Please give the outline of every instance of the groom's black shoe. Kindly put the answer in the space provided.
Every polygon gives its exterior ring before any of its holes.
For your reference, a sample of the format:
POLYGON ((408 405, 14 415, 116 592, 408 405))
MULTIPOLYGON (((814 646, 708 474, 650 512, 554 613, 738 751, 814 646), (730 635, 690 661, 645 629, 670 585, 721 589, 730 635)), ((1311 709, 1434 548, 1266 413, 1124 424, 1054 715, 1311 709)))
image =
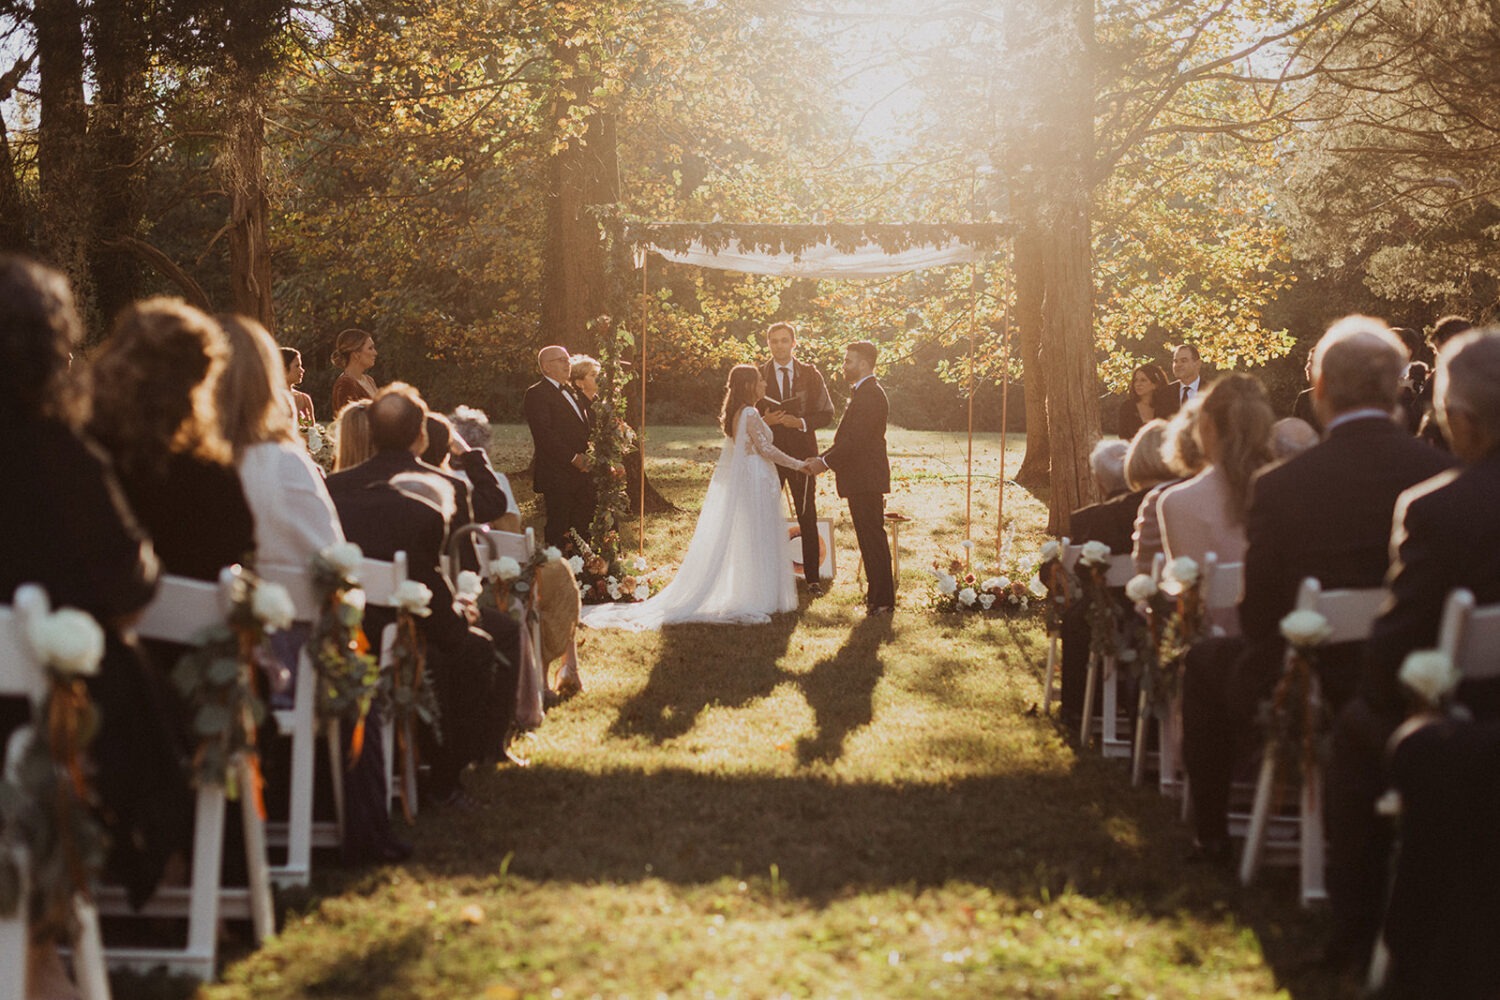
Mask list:
POLYGON ((867 617, 883 617, 892 615, 894 610, 893 606, 887 605, 872 606, 867 609, 867 617))
POLYGON ((822 596, 825 592, 824 586, 819 582, 813 582, 807 585, 807 591, 810 596, 822 596))

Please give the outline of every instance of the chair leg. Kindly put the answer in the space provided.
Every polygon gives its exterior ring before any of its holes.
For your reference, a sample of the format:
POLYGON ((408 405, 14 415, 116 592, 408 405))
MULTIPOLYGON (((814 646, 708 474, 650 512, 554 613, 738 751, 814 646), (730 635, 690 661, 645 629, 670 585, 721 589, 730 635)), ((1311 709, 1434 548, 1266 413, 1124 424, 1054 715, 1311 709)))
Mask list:
POLYGON ((399 789, 395 782, 395 724, 393 719, 383 719, 381 734, 388 815, 394 816, 394 805, 396 797, 404 790, 399 789))
POLYGON ((333 719, 326 725, 326 740, 336 824, 340 843, 344 842, 346 832, 345 823, 345 806, 344 785, 345 769, 344 756, 342 752, 341 725, 339 719, 333 719))
POLYGON ((256 776, 248 761, 242 757, 237 762, 241 789, 241 814, 247 865, 248 887, 252 924, 257 945, 275 937, 274 910, 267 862, 265 828, 252 791, 256 776))
POLYGON ((1052 705, 1054 700, 1054 683, 1059 653, 1060 637, 1057 633, 1049 633, 1049 642, 1044 681, 1043 715, 1050 718, 1052 705))
POLYGON ((1118 672, 1116 660, 1112 655, 1104 659, 1102 667, 1101 684, 1102 705, 1101 710, 1102 721, 1101 738, 1101 748, 1108 757, 1120 743, 1118 729, 1118 672))
POLYGON ((92 902, 80 895, 74 898, 74 915, 76 926, 73 942, 73 979, 83 1000, 110 1000, 111 995, 97 909, 92 902))
POLYGON ((1251 816, 1243 849, 1239 874, 1241 884, 1249 887, 1258 869, 1270 819, 1271 801, 1275 777, 1277 752, 1273 746, 1268 744, 1264 753, 1255 791, 1251 816))
POLYGON ((218 933, 219 895, 226 808, 224 788, 206 783, 198 789, 190 889, 187 952, 190 957, 206 958, 208 968, 212 970, 218 933))
POLYGON ((1098 679, 1099 668, 1097 659, 1091 655, 1088 664, 1080 724, 1080 749, 1086 749, 1089 745, 1093 724, 1093 708, 1098 679))
POLYGON ((1134 734, 1132 760, 1132 785, 1137 788, 1143 783, 1146 751, 1150 727, 1155 718, 1154 713, 1149 713, 1148 696, 1143 684, 1138 699, 1137 719, 1134 734))
POLYGON ((1325 838, 1323 818, 1323 778, 1321 767, 1314 765, 1310 772, 1303 775, 1300 832, 1301 901, 1304 908, 1315 902, 1327 901, 1328 896, 1326 885, 1325 838))
POLYGON ((278 883, 304 887, 310 880, 315 757, 314 720, 314 706, 317 678, 305 648, 299 659, 292 733, 290 799, 288 816, 286 864, 276 872, 278 883))
POLYGON ((411 817, 415 819, 418 814, 419 798, 416 785, 418 766, 416 755, 416 742, 414 728, 409 719, 404 725, 404 764, 401 784, 403 800, 407 803, 411 817))

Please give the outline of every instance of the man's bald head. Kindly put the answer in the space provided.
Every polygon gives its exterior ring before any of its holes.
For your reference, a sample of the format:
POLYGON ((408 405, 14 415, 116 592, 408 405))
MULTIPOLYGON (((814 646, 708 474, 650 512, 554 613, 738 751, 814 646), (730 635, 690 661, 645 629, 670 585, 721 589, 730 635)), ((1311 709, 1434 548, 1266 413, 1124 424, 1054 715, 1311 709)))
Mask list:
POLYGON ((1314 396, 1317 403, 1328 411, 1324 416, 1325 421, 1336 414, 1374 407, 1391 413, 1398 403, 1398 384, 1410 357, 1406 347, 1384 322, 1374 317, 1351 315, 1333 324, 1317 344, 1313 357, 1314 396))
POLYGON ((371 441, 377 452, 412 451, 419 441, 425 442, 425 423, 427 408, 420 394, 408 384, 397 382, 380 389, 368 410, 371 441))
POLYGON ((549 345, 541 349, 538 353, 538 364, 542 373, 557 382, 564 383, 569 380, 571 364, 569 351, 564 347, 556 345, 549 345))

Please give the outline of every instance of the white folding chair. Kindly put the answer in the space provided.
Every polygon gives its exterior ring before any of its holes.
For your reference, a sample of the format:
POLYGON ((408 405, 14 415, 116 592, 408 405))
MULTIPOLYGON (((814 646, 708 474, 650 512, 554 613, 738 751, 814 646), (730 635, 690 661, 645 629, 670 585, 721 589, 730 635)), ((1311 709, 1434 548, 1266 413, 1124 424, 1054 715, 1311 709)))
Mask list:
MULTIPOLYGON (((1120 736, 1118 722, 1119 671, 1117 657, 1112 653, 1099 657, 1091 651, 1088 662, 1080 727, 1080 747, 1087 747, 1092 733, 1097 729, 1101 737, 1101 751, 1105 757, 1129 757, 1132 743, 1120 736), (1102 703, 1100 716, 1096 719, 1093 713, 1094 698, 1102 683, 1102 703)), ((1129 553, 1111 556, 1105 576, 1105 585, 1110 588, 1124 587, 1134 575, 1134 563, 1129 553)), ((1082 546, 1070 546, 1065 548, 1064 563, 1075 566, 1082 546)))
MULTIPOLYGON (((536 598, 534 593, 518 601, 523 611, 521 635, 521 677, 518 683, 516 717, 517 724, 523 727, 541 723, 543 695, 547 685, 546 666, 542 656, 541 628, 539 614, 535 619, 524 613, 536 598)), ((523 565, 533 557, 536 547, 534 530, 528 527, 522 534, 493 530, 488 531, 483 536, 489 546, 491 561, 508 555, 523 565)), ((576 662, 576 648, 564 654, 567 662, 576 662)))
MULTIPOLYGON (((1061 633, 1060 628, 1060 615, 1058 615, 1058 625, 1050 628, 1048 632, 1048 652, 1043 682, 1043 716, 1050 718, 1053 701, 1060 701, 1061 691, 1057 684, 1058 667, 1060 656, 1061 633)), ((1068 537, 1064 536, 1059 542, 1058 559, 1065 570, 1072 572, 1081 547, 1070 546, 1068 537), (1068 562, 1068 557, 1071 553, 1073 563, 1068 562)))
MULTIPOLYGON (((196 793, 193 854, 188 887, 161 886, 137 915, 144 917, 187 917, 187 939, 184 947, 106 947, 105 956, 109 966, 148 970, 161 966, 206 981, 214 978, 219 919, 224 918, 250 918, 258 942, 274 937, 274 920, 263 823, 254 800, 255 771, 242 755, 232 762, 242 792, 240 801, 249 885, 243 889, 220 886, 227 799, 223 785, 201 782, 196 793)), ((205 629, 223 624, 238 567, 225 568, 217 584, 168 575, 161 578, 156 595, 134 628, 141 638, 189 644, 205 629)), ((97 892, 100 912, 111 916, 132 916, 121 889, 103 885, 97 892)))
MULTIPOLYGON (((1325 840, 1323 818, 1323 777, 1321 767, 1314 763, 1310 771, 1302 773, 1298 816, 1280 832, 1278 847, 1287 852, 1295 848, 1300 870, 1300 898, 1303 906, 1327 899, 1325 876, 1325 840)), ((1295 609, 1319 612, 1330 623, 1329 644, 1367 640, 1387 594, 1380 587, 1323 591, 1317 579, 1309 577, 1301 583, 1295 609)), ((1274 743, 1268 742, 1263 754, 1241 858, 1239 875, 1242 884, 1250 885, 1261 863, 1273 825, 1272 802, 1276 781, 1278 751, 1274 743)), ((1310 697, 1320 699, 1315 676, 1310 697)), ((1289 667, 1293 653, 1289 648, 1286 661, 1289 667)))
MULTIPOLYGON (((402 734, 403 764, 400 783, 396 781, 395 754, 396 741, 395 726, 393 720, 382 720, 381 739, 387 794, 388 811, 398 796, 404 801, 411 817, 418 814, 418 798, 416 786, 416 762, 415 735, 408 726, 402 734)), ((363 558, 358 573, 358 580, 365 593, 367 607, 394 608, 396 591, 408 578, 408 560, 405 551, 397 551, 390 561, 363 558)), ((383 629, 378 643, 380 664, 383 669, 389 662, 397 635, 397 624, 389 623, 383 629)))
MULTIPOLYGON (((44 666, 36 660, 25 633, 29 618, 49 612, 46 594, 37 585, 24 585, 16 591, 14 606, 0 606, 0 697, 26 697, 36 711, 50 686, 44 666)), ((26 977, 30 939, 28 908, 29 860, 24 850, 18 850, 14 860, 21 876, 18 906, 14 914, 0 917, 0 970, 7 969, 11 972, 0 975, 0 1000, 25 1000, 29 992, 26 977)), ((89 898, 79 895, 74 897, 74 914, 77 926, 73 940, 73 976, 84 1000, 109 1000, 110 993, 96 909, 89 898)), ((13 733, 7 748, 7 772, 13 778, 16 767, 31 738, 31 727, 25 726, 13 733)))
POLYGON ((1477 608, 1474 593, 1461 587, 1451 592, 1446 601, 1439 633, 1439 649, 1447 654, 1457 672, 1464 680, 1482 680, 1500 676, 1500 603, 1477 608))

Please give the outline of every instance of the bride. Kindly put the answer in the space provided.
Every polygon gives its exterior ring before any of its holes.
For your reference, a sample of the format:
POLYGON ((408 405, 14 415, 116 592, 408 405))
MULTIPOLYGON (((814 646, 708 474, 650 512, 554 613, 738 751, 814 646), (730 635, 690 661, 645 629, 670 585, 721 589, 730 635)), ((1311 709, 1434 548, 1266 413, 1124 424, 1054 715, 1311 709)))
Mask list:
POLYGON ((774 447, 771 431, 754 404, 765 396, 766 382, 755 365, 737 365, 729 373, 720 421, 726 438, 707 491, 695 531, 675 578, 655 596, 639 604, 604 604, 585 607, 581 621, 589 627, 646 630, 681 622, 748 624, 768 622, 770 614, 795 610, 797 603, 793 573, 785 548, 786 528, 779 479, 773 463, 801 471, 805 464, 774 447))

